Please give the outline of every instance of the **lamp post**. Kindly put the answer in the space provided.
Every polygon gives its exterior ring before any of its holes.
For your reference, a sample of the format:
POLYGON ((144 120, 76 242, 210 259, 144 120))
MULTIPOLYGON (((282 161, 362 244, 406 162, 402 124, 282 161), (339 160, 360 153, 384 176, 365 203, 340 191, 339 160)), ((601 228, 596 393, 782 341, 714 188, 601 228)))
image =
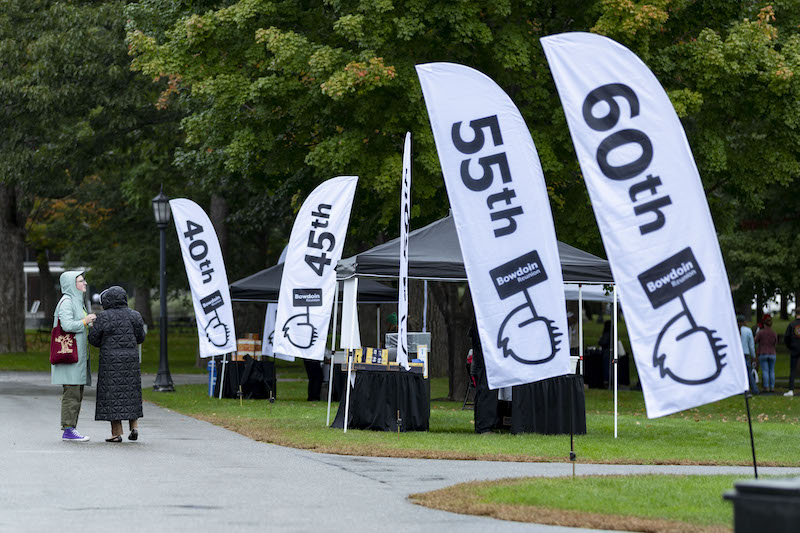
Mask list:
POLYGON ((152 203, 157 226, 160 232, 160 350, 159 369, 153 387, 156 392, 175 392, 168 364, 167 347, 167 311, 166 288, 166 256, 165 231, 170 221, 170 213, 169 198, 161 190, 157 196, 153 198, 152 203))

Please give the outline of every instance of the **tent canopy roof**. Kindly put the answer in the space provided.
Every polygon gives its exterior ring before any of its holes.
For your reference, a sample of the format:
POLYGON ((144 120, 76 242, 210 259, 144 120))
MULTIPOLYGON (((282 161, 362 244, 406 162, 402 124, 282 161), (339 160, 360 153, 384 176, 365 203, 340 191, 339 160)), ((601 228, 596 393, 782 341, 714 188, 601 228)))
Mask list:
MULTIPOLYGON (((465 268, 453 217, 451 215, 409 233, 409 277, 416 279, 459 281, 467 281, 465 268)), ((366 251, 340 261, 337 267, 338 278, 345 279, 355 276, 362 277, 399 277, 399 237, 366 251)), ((601 283, 614 283, 608 261, 558 241, 558 247, 564 282, 601 283)))
MULTIPOLYGON (((230 284, 230 291, 232 300, 237 301, 269 302, 277 302, 283 273, 283 262, 263 270, 230 284)), ((379 303, 396 302, 398 298, 398 290, 373 280, 360 280, 358 286, 358 303, 379 303)))

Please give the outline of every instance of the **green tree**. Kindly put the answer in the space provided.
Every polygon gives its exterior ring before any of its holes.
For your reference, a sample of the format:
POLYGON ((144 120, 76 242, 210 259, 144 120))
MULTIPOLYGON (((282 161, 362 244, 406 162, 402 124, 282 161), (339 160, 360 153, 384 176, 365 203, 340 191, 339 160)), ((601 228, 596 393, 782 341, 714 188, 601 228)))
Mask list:
MULTIPOLYGON (((0 198, 4 205, 0 238, 5 251, 0 262, 0 277, 8 282, 7 290, 0 291, 0 326, 5 332, 0 352, 24 350, 24 312, 22 268, 22 254, 27 227, 33 230, 28 244, 39 246, 57 240, 74 263, 85 261, 81 245, 90 235, 91 221, 96 215, 85 209, 74 210, 62 226, 48 216, 49 209, 35 209, 55 199, 69 199, 82 206, 82 185, 98 179, 115 183, 125 196, 125 202, 142 214, 149 210, 149 198, 157 193, 159 181, 178 180, 175 172, 167 172, 172 160, 170 149, 178 140, 175 112, 160 110, 153 104, 158 88, 148 79, 130 70, 124 35, 123 2, 61 2, 42 0, 27 2, 10 0, 0 3, 0 93, 3 99, 1 123, 6 125, 0 138, 0 198), (44 230, 52 223, 59 231, 44 230), (152 172, 143 172, 148 164, 152 172), (165 128, 173 131, 164 136, 165 128)), ((130 229, 139 231, 139 236, 124 243, 138 249, 139 265, 158 254, 152 236, 156 232, 139 224, 130 229)), ((132 263, 124 280, 138 281, 136 263, 132 263)), ((100 226, 97 233, 109 226, 100 226)))
MULTIPOLYGON (((414 68, 419 62, 448 61, 469 65, 489 75, 512 97, 528 123, 542 162, 560 239, 596 253, 603 252, 564 118, 538 39, 554 32, 591 30, 612 37, 633 49, 654 71, 670 95, 689 136, 719 232, 736 235, 744 210, 759 219, 768 190, 794 182, 797 177, 797 32, 798 2, 751 2, 656 0, 648 3, 619 0, 584 2, 506 0, 492 3, 407 0, 278 2, 247 0, 222 4, 147 0, 128 7, 128 36, 134 68, 169 83, 159 102, 166 107, 181 106, 189 112, 182 124, 187 140, 177 155, 177 163, 204 185, 232 199, 230 219, 258 228, 277 227, 282 240, 300 202, 316 184, 337 174, 361 175, 348 244, 350 253, 396 234, 401 145, 405 131, 414 132, 414 183, 412 216, 417 226, 445 214, 447 203, 436 153, 414 68)), ((465 291, 438 291, 442 307, 464 319, 452 321, 439 350, 450 353, 452 371, 461 367, 467 337, 454 329, 471 316, 465 291)), ((460 396, 464 382, 451 382, 451 395, 460 396)), ((740 272, 736 254, 729 254, 733 272, 740 272)))

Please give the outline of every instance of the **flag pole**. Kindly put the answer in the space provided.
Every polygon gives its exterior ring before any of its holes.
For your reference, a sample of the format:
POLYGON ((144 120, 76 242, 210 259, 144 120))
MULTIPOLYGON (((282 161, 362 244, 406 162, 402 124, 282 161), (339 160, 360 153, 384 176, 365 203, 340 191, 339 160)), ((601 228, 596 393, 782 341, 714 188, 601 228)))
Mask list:
POLYGON ((618 435, 618 307, 617 288, 616 283, 614 284, 613 301, 614 322, 613 324, 613 348, 614 390, 614 438, 616 439, 618 435))
POLYGON ((753 460, 754 474, 755 479, 758 479, 757 465, 753 433, 749 400, 751 393, 748 389, 744 393, 750 437, 750 441, 752 453, 753 460))
POLYGON ((336 347, 336 331, 338 319, 338 295, 339 283, 337 279, 335 287, 334 298, 333 325, 331 347, 331 355, 329 373, 327 413, 326 426, 330 426, 330 415, 332 399, 332 395, 334 372, 334 364, 336 347))
MULTIPOLYGON (((576 455, 574 451, 574 410, 573 403, 574 387, 570 386, 568 389, 569 397, 570 423, 570 449, 569 458, 572 465, 572 477, 574 480, 575 476, 576 460, 576 455)), ((573 375, 571 380, 576 380, 575 376, 573 375)))

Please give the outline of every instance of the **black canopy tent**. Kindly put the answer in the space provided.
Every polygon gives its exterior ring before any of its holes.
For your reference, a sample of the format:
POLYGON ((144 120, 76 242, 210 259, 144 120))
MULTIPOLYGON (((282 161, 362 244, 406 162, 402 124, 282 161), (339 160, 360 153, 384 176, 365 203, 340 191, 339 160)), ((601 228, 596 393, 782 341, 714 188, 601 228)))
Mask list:
MULTIPOLYGON (((249 302, 277 302, 280 289, 283 270, 283 262, 241 279, 230 284, 230 293, 232 301, 249 302)), ((358 302, 370 304, 397 302, 398 290, 373 280, 364 280, 358 287, 358 302)))
MULTIPOLYGON (((409 233, 409 264, 408 269, 410 278, 437 281, 467 281, 463 258, 453 217, 451 215, 409 233)), ((399 237, 366 251, 340 261, 337 268, 339 279, 374 277, 397 278, 399 274, 399 237)), ((614 283, 608 261, 559 241, 558 248, 564 282, 581 283, 614 283)))
MULTIPOLYGON (((430 281, 467 281, 466 273, 455 223, 452 214, 409 233, 408 252, 409 256, 408 271, 409 278, 430 281)), ((363 278, 399 278, 400 238, 395 239, 338 262, 337 271, 339 279, 363 278)), ((581 285, 615 284, 608 261, 559 241, 557 242, 563 282, 581 285)), ((582 322, 582 297, 580 287, 577 296, 580 307, 579 316, 580 340, 579 353, 583 353, 582 322)), ((615 439, 617 435, 617 383, 615 366, 614 391, 615 419, 615 439)), ((616 288, 613 295, 614 306, 614 324, 617 320, 616 288)), ((615 362, 618 358, 616 342, 613 348, 615 362)))

